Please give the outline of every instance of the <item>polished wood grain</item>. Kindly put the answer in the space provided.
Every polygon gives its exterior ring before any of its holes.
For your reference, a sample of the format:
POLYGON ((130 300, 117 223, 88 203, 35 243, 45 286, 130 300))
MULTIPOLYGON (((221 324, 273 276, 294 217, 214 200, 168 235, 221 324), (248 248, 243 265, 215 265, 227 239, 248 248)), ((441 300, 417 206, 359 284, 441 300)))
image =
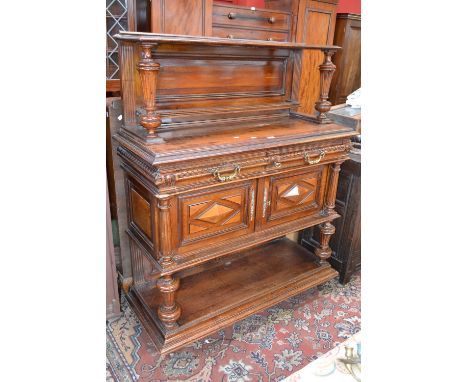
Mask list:
POLYGON ((329 242, 333 231, 331 222, 339 217, 334 208, 339 164, 346 160, 351 147, 350 138, 358 134, 354 128, 336 123, 320 124, 312 116, 297 112, 303 53, 306 49, 319 50, 326 61, 328 52, 336 47, 273 42, 214 38, 122 33, 116 37, 122 45, 122 56, 124 108, 122 127, 115 138, 119 145, 117 152, 125 175, 129 220, 127 233, 130 241, 133 283, 127 295, 139 318, 162 353, 170 352, 259 310, 336 276, 327 261, 331 253, 329 242), (282 237, 286 234, 319 224, 322 232, 319 249, 312 253, 282 237), (147 116, 158 118, 161 124, 152 130, 145 126, 147 116), (138 70, 158 72, 152 78, 139 75, 138 70))

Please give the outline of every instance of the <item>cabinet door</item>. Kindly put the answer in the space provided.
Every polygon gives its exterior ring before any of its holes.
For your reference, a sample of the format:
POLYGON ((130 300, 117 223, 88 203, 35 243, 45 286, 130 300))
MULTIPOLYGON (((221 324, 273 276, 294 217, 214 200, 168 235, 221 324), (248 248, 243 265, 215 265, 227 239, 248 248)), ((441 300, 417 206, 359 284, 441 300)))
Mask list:
POLYGON ((322 184, 325 183, 321 180, 325 177, 326 166, 317 166, 313 169, 300 172, 282 174, 266 178, 263 185, 261 225, 274 225, 284 223, 299 218, 303 217, 320 210, 323 204, 324 193, 322 184))
POLYGON ((254 224, 256 179, 250 181, 215 187, 186 195, 178 196, 179 244, 179 252, 205 247, 222 240, 253 232, 254 224))

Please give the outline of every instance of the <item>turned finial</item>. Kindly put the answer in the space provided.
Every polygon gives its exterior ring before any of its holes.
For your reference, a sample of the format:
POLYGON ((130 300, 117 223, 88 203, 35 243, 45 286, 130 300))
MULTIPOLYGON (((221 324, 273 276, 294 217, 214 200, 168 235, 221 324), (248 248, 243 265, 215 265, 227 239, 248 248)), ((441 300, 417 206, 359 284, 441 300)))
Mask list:
POLYGON ((325 113, 329 111, 332 105, 328 100, 329 91, 331 83, 332 78, 335 71, 336 67, 331 60, 332 56, 336 52, 336 48, 332 49, 328 48, 321 49, 324 53, 324 59, 323 63, 319 66, 320 74, 320 95, 319 99, 315 104, 315 108, 319 114, 314 118, 316 122, 321 124, 326 123, 331 123, 332 121, 327 117, 325 113))
POLYGON ((140 124, 148 131, 147 138, 149 140, 157 138, 156 131, 157 127, 161 126, 161 121, 160 117, 156 111, 156 101, 157 79, 160 66, 152 57, 152 52, 151 54, 152 47, 156 44, 146 44, 144 42, 141 46, 141 58, 138 64, 138 70, 141 81, 144 105, 146 113, 140 117, 140 124))

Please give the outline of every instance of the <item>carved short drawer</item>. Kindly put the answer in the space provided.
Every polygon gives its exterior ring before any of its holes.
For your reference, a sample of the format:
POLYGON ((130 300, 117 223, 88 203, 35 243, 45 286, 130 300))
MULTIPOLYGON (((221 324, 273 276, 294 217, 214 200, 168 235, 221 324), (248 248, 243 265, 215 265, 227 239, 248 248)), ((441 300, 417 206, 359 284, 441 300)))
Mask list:
POLYGON ((210 185, 223 184, 235 181, 257 178, 267 175, 272 175, 285 170, 305 170, 310 169, 311 165, 331 163, 347 155, 350 148, 349 142, 338 145, 328 145, 326 143, 311 145, 306 144, 278 149, 260 150, 242 155, 227 155, 220 158, 204 159, 201 166, 199 161, 194 161, 164 166, 161 170, 161 174, 157 184, 161 191, 167 189, 173 191, 174 187, 182 192, 210 185))
POLYGON ((252 8, 229 6, 218 4, 213 4, 213 25, 224 25, 234 27, 252 28, 276 30, 280 30, 288 32, 290 25, 290 14, 286 12, 271 11, 252 8))

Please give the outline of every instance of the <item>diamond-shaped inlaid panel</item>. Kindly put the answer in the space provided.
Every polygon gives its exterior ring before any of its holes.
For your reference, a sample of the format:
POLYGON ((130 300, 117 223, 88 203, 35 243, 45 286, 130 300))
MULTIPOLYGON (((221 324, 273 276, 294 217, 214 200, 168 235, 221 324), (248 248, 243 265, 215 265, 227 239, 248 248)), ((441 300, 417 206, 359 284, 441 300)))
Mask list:
POLYGON ((250 180, 237 184, 216 186, 211 189, 201 190, 192 194, 178 195, 177 224, 180 228, 178 237, 179 249, 179 254, 186 253, 213 245, 222 245, 223 238, 229 238, 253 232, 255 227, 254 217, 256 180, 250 180), (211 238, 208 244, 203 241, 207 238, 211 238))
POLYGON ((106 46, 107 52, 106 56, 107 72, 107 79, 119 79, 118 54, 118 45, 116 41, 112 36, 120 31, 128 29, 128 23, 127 19, 128 15, 127 8, 127 4, 126 0, 106 0, 106 20, 107 42, 106 46))
POLYGON ((191 205, 189 207, 189 232, 192 234, 211 229, 215 229, 229 224, 241 222, 241 211, 242 195, 235 195, 222 198, 217 198, 204 203, 191 205))
POLYGON ((272 209, 277 212, 296 208, 313 203, 314 203, 317 196, 317 185, 318 179, 315 175, 314 177, 298 179, 298 178, 287 180, 286 179, 280 180, 275 184, 276 192, 276 197, 272 209))
POLYGON ((205 211, 200 215, 196 219, 209 222, 216 224, 218 224, 234 212, 233 209, 219 204, 215 203, 210 206, 208 210, 205 211))

